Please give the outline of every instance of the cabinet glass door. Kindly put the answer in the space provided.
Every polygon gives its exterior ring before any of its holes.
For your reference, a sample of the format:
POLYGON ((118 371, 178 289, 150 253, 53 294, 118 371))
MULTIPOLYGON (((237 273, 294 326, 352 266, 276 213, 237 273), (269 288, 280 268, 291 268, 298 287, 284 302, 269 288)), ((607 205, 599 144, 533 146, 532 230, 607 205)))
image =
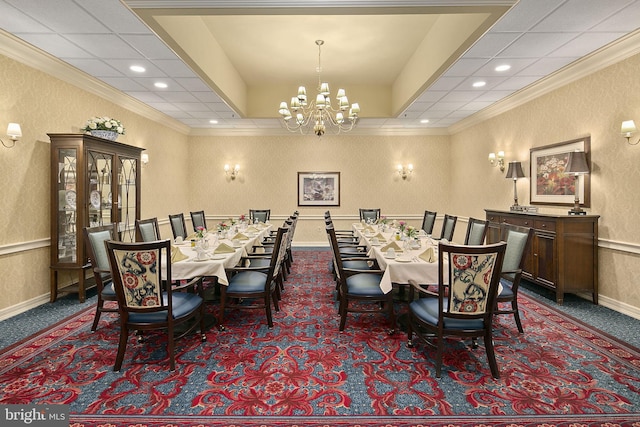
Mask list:
POLYGON ((135 223, 137 208, 136 200, 137 198, 137 176, 138 172, 137 167, 137 159, 124 157, 119 157, 119 162, 118 179, 119 205, 117 211, 118 231, 119 229, 121 241, 135 241, 135 223))
POLYGON ((58 262, 76 262, 77 254, 77 208, 76 204, 77 194, 77 150, 73 148, 58 149, 58 207, 57 233, 58 239, 57 243, 58 247, 57 254, 58 262))
POLYGON ((87 167, 88 179, 88 186, 86 199, 87 203, 88 221, 89 227, 101 226, 106 225, 112 222, 112 181, 113 155, 98 152, 88 151, 87 167))

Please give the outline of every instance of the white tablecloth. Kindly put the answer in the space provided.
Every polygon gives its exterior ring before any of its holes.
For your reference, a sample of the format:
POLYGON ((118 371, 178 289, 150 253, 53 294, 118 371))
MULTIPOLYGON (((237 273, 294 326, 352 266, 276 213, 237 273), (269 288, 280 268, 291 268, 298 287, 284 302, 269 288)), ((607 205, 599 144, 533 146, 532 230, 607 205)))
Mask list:
MULTIPOLYGON (((376 231, 375 234, 364 234, 361 224, 354 224, 353 228, 360 239, 360 244, 366 245, 369 249, 368 254, 377 260, 380 267, 384 272, 380 286, 384 293, 391 292, 393 283, 404 284, 408 284, 410 278, 421 284, 438 284, 438 250, 437 243, 431 243, 436 258, 435 262, 427 262, 417 257, 429 247, 426 236, 420 238, 421 246, 419 249, 403 249, 403 252, 397 253, 395 259, 387 259, 381 249, 393 240, 393 232, 389 231, 384 232, 376 231), (379 233, 385 237, 386 241, 376 246, 372 245, 371 238, 379 233), (396 259, 410 259, 409 262, 401 262, 396 259)), ((403 241, 396 241, 399 247, 403 247, 403 241)), ((375 230, 377 226, 372 226, 375 230)))
MULTIPOLYGON (((272 225, 267 225, 257 234, 249 236, 249 240, 239 240, 240 247, 236 248, 235 253, 217 254, 213 253, 220 243, 224 243, 229 246, 233 246, 233 242, 228 239, 221 239, 215 244, 215 237, 212 233, 207 234, 206 238, 209 243, 210 248, 206 251, 209 258, 203 261, 197 260, 197 253, 195 248, 191 247, 191 242, 186 242, 179 245, 174 244, 188 259, 172 263, 172 280, 187 280, 195 277, 204 276, 208 277, 217 276, 219 284, 228 285, 228 279, 226 275, 225 269, 236 266, 242 257, 247 255, 248 251, 255 245, 259 245, 265 235, 269 233, 272 225)), ((163 269, 163 275, 166 275, 166 270, 163 269)))

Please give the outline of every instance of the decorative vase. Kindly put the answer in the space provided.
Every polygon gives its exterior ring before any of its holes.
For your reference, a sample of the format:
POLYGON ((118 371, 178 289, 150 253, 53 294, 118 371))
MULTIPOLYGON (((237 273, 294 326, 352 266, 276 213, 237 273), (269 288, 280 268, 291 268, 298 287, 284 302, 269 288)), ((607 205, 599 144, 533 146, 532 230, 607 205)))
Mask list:
POLYGON ((118 138, 118 133, 114 131, 102 130, 91 130, 90 133, 93 136, 109 140, 114 141, 118 138))

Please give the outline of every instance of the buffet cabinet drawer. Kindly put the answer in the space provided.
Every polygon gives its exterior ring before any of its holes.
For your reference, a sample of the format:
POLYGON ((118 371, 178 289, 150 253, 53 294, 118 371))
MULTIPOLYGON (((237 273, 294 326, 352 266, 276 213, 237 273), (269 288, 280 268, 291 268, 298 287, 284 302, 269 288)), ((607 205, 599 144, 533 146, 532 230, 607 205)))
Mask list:
POLYGON ((555 221, 543 220, 535 220, 534 222, 534 226, 533 226, 536 230, 552 232, 555 232, 556 228, 556 223, 555 221))

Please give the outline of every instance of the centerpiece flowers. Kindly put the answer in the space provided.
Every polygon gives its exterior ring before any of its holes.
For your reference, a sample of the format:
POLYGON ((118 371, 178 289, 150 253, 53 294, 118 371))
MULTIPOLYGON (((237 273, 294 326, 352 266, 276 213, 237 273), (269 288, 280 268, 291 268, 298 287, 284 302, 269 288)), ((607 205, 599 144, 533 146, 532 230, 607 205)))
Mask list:
POLYGON ((241 214, 239 217, 238 221, 241 223, 246 223, 247 221, 246 215, 245 214, 241 214))
POLYGON ((407 223, 404 221, 399 221, 398 224, 398 228, 402 234, 403 232, 404 234, 406 227, 407 229, 407 223))
POLYGON ((207 231, 204 227, 200 226, 196 227, 196 237, 199 239, 203 239, 205 236, 207 232, 207 231))
POLYGON ((224 221, 217 224, 217 231, 222 232, 226 231, 230 229, 231 225, 229 222, 224 221))
POLYGON ((408 238, 413 239, 417 238, 419 231, 416 227, 411 226, 407 226, 404 231, 405 234, 408 238))
POLYGON ((378 224, 387 225, 389 221, 387 217, 385 216, 381 216, 377 221, 378 224))

